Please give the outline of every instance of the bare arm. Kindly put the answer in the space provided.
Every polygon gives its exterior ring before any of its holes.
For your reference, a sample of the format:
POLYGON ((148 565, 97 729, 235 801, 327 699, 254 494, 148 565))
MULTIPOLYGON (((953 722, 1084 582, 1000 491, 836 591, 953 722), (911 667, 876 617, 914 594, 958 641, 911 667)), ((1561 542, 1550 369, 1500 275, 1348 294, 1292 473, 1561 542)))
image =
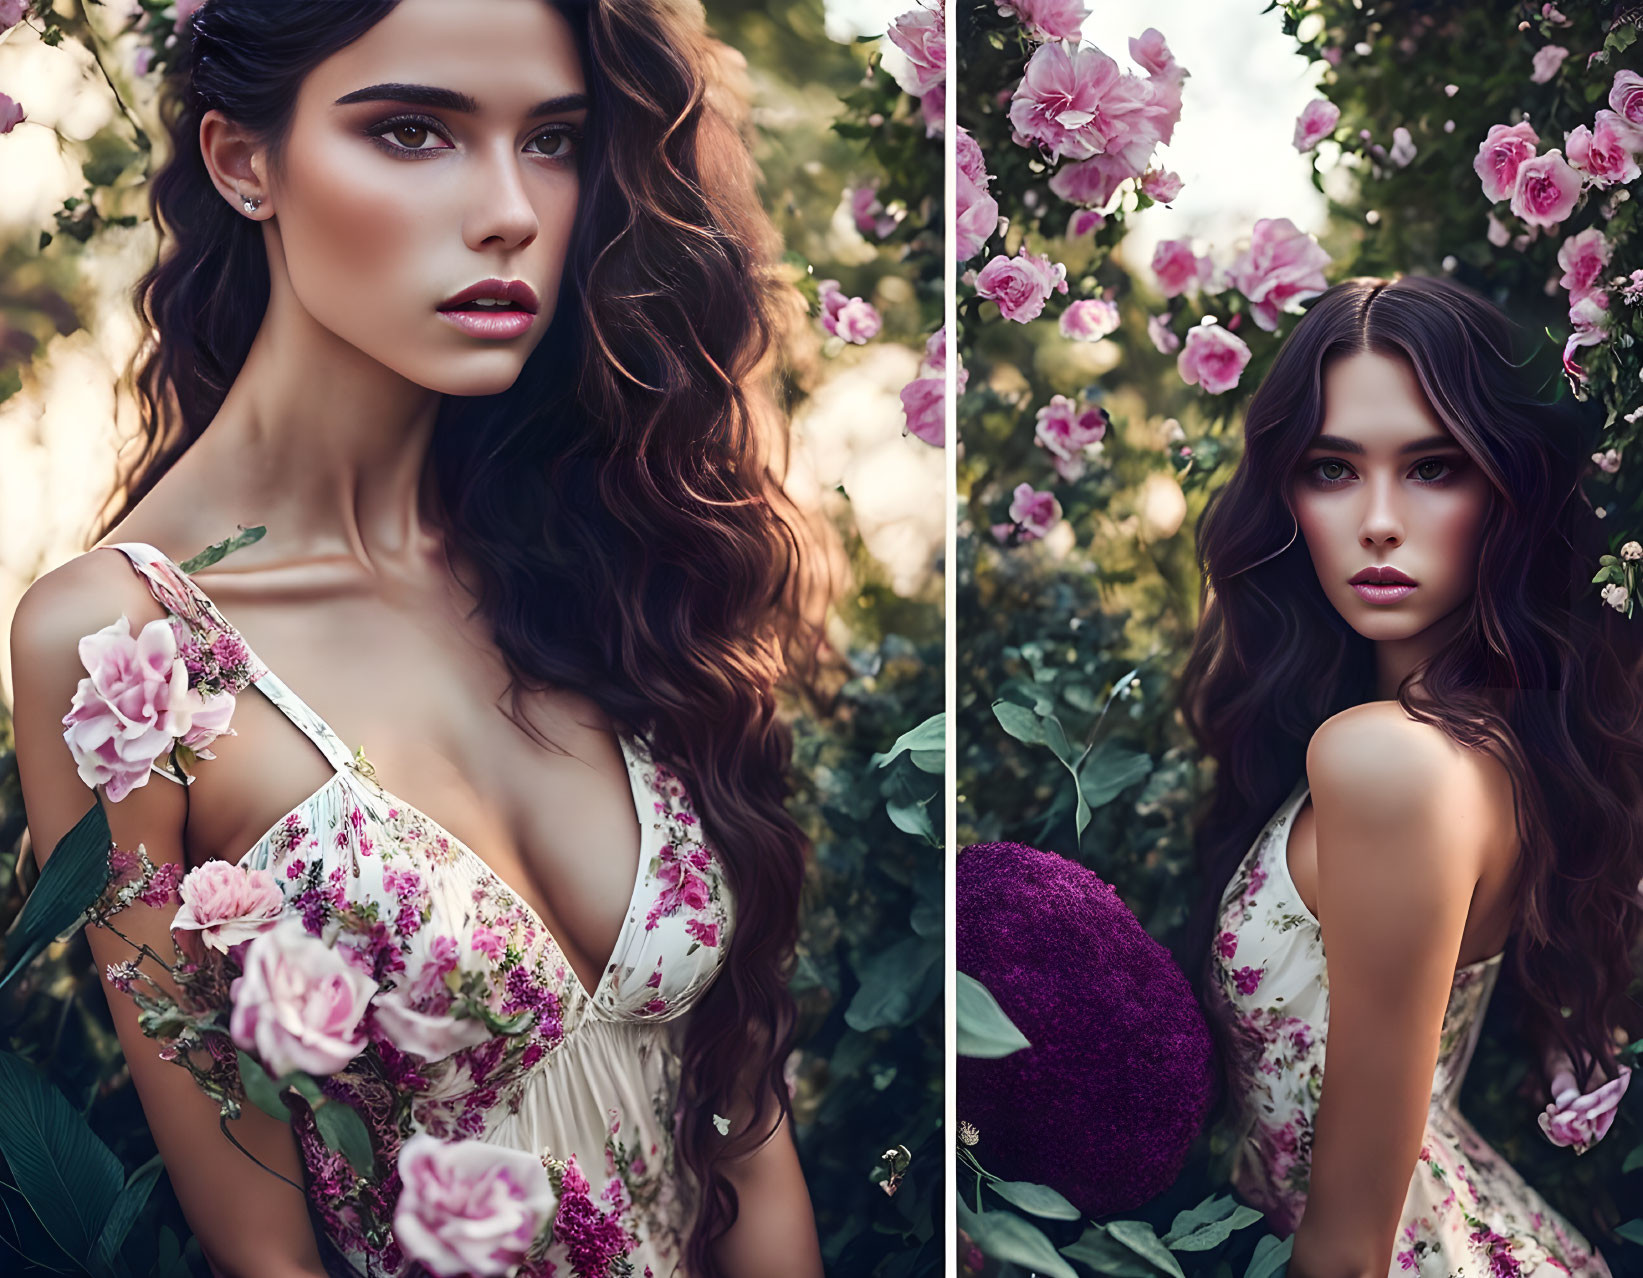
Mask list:
MULTIPOLYGON (((184 864, 186 797, 182 787, 155 776, 114 804, 79 778, 60 723, 85 672, 77 652, 78 640, 126 614, 134 634, 165 613, 113 552, 81 556, 37 581, 21 600, 11 626, 16 750, 32 847, 40 864, 94 801, 102 802, 116 846, 133 851, 141 842, 154 864, 184 864)), ((104 981, 113 1021, 147 1120, 186 1217, 219 1278, 283 1277, 325 1274, 301 1192, 260 1168, 222 1136, 216 1104, 201 1092, 186 1069, 158 1058, 158 1046, 138 1028, 136 1004, 104 981)), ((304 1179, 300 1156, 289 1127, 248 1105, 243 1117, 230 1125, 238 1140, 267 1166, 300 1185, 304 1179)), ((147 944, 163 956, 173 952, 168 927, 176 906, 149 907, 136 900, 111 921, 134 942, 147 944)), ((86 929, 97 970, 135 958, 136 951, 112 931, 94 924, 86 929)), ((144 969, 165 982, 150 963, 144 969)))
POLYGON ((1291 1278, 1381 1278, 1391 1267, 1397 1227, 1420 1150, 1444 1017, 1471 897, 1485 864, 1477 822, 1467 818, 1483 800, 1477 772, 1439 730, 1407 719, 1399 706, 1371 705, 1342 712, 1318 728, 1306 758, 1317 832, 1319 914, 1327 961, 1330 1007, 1323 1082, 1316 1115, 1309 1190, 1290 1265, 1291 1278))

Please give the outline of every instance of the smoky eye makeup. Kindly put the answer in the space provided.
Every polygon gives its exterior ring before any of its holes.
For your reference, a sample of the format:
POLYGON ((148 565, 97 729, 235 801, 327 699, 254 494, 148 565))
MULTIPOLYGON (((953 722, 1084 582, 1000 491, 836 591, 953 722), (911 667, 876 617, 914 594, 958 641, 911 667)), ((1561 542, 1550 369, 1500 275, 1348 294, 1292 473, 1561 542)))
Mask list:
MULTIPOLYGON (((1464 453, 1425 456, 1412 464, 1406 474, 1417 482, 1427 487, 1441 487, 1451 482, 1463 472, 1468 461, 1464 453)), ((1315 488, 1326 490, 1343 486, 1356 475, 1351 464, 1340 458, 1326 456, 1304 463, 1301 469, 1301 478, 1315 488)))
MULTIPOLYGON (((455 149, 445 128, 431 117, 414 113, 401 113, 374 122, 362 131, 378 148, 392 155, 418 157, 455 149), (417 146, 395 138, 401 132, 420 133, 417 146), (445 141, 445 146, 420 145, 431 137, 445 141)), ((573 164, 579 155, 583 133, 580 127, 569 122, 546 127, 533 134, 527 146, 544 141, 562 153, 550 153, 546 150, 533 152, 553 164, 566 165, 573 164)))

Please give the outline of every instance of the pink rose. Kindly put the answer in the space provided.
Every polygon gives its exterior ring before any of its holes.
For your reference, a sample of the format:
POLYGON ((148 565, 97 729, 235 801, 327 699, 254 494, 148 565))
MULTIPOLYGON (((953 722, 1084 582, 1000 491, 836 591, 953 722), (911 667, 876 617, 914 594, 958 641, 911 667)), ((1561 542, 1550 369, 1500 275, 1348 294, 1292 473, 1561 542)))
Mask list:
POLYGON ((1154 315, 1148 319, 1147 330, 1149 336, 1160 353, 1168 355, 1174 353, 1181 347, 1181 340, 1171 329, 1169 315, 1154 315))
POLYGON ((20 22, 25 10, 25 0, 0 0, 0 31, 4 31, 20 22))
POLYGON ((1583 371, 1572 360, 1573 352, 1580 347, 1599 344, 1607 339, 1609 297, 1606 292, 1592 289, 1571 304, 1569 315, 1572 331, 1566 342, 1563 354, 1564 367, 1577 376, 1584 377, 1583 371))
POLYGON ((421 997, 413 993, 413 985, 399 984, 379 995, 371 1003, 377 1031, 399 1051, 413 1054, 428 1062, 440 1061, 458 1051, 480 1045, 490 1040, 492 1033, 482 1019, 452 1016, 448 1010, 432 1010, 425 992, 421 997))
POLYGON ((922 96, 945 84, 946 62, 945 36, 942 16, 937 9, 916 8, 900 15, 891 24, 886 34, 892 43, 905 54, 910 65, 908 71, 896 75, 897 82, 909 95, 922 96))
POLYGON ((1081 299, 1071 303, 1062 314, 1059 324, 1059 331, 1063 336, 1082 341, 1096 341, 1117 330, 1120 323, 1119 309, 1114 302, 1104 299, 1081 299))
POLYGON ((1554 148, 1542 155, 1525 160, 1518 168, 1510 205, 1511 211, 1529 225, 1551 228, 1567 218, 1572 211, 1582 186, 1580 175, 1566 163, 1560 150, 1554 148))
POLYGON ((1079 457, 1087 446, 1101 440, 1107 431, 1108 417, 1105 411, 1097 407, 1080 410, 1079 405, 1068 397, 1058 394, 1036 412, 1035 442, 1058 458, 1071 460, 1079 457))
POLYGON ((1021 82, 1012 95, 1008 117, 1017 135, 1042 144, 1053 156, 1080 160, 1126 148, 1135 141, 1137 132, 1152 132, 1147 151, 1160 135, 1149 123, 1152 98, 1148 83, 1120 71, 1115 60, 1092 46, 1072 47, 1063 43, 1042 44, 1029 59, 1021 82))
POLYGON ((1296 119, 1293 136, 1293 145, 1298 152, 1304 153, 1316 147, 1318 143, 1331 134, 1339 121, 1340 113, 1339 108, 1329 100, 1321 97, 1309 102, 1296 119))
POLYGON ((1151 267, 1164 297, 1172 297, 1197 289, 1207 271, 1208 260, 1195 254, 1188 239, 1158 241, 1151 260, 1151 267))
POLYGON ((877 194, 877 179, 869 183, 847 188, 845 194, 850 206, 853 220, 858 232, 865 237, 870 235, 881 239, 891 233, 899 222, 899 217, 886 212, 885 207, 877 194))
POLYGON ((818 282, 819 298, 822 305, 821 323, 827 332, 854 344, 864 344, 879 332, 882 321, 876 309, 862 298, 846 295, 834 280, 829 279, 818 282))
POLYGON ((998 202, 987 191, 989 180, 979 146, 967 131, 960 126, 956 146, 957 171, 955 175, 956 225, 956 261, 964 262, 978 254, 997 229, 999 214, 998 202))
POLYGON ((1558 283, 1569 291, 1571 304, 1584 298, 1595 289, 1602 272, 1610 260, 1613 247, 1600 229, 1591 228, 1566 240, 1560 247, 1557 257, 1558 265, 1565 271, 1558 283))
POLYGON ((178 652, 176 635, 166 618, 148 622, 136 637, 131 636, 129 619, 123 615, 114 623, 80 640, 78 650, 88 675, 80 680, 68 714, 61 721, 67 729, 63 736, 76 762, 81 779, 91 788, 104 784, 109 801, 119 802, 134 788, 147 784, 152 762, 169 751, 175 739, 206 739, 224 730, 235 702, 231 693, 220 693, 209 701, 187 687, 187 669, 178 652))
POLYGON ((1065 234, 1068 239, 1075 239, 1098 229, 1107 222, 1104 215, 1091 209, 1080 208, 1075 210, 1069 221, 1065 234))
POLYGON ((198 932, 205 947, 226 954, 233 945, 250 940, 276 924, 285 903, 276 879, 267 869, 244 867, 214 858, 194 868, 182 880, 179 889, 182 904, 170 926, 172 931, 198 932))
POLYGON ((1062 516, 1062 508, 1052 492, 1035 490, 1029 483, 1023 482, 1017 485, 1009 511, 1010 519, 1020 528, 1023 540, 1037 540, 1045 536, 1062 516))
POLYGON ((1183 184, 1179 175, 1171 171, 1159 170, 1152 170, 1145 174, 1141 183, 1141 192, 1156 202, 1164 204, 1168 204, 1180 194, 1183 184))
POLYGON ((1589 129, 1583 124, 1565 136, 1565 152, 1570 166, 1587 177, 1594 186, 1601 188, 1618 183, 1628 183, 1639 177, 1640 169, 1633 152, 1639 138, 1623 118, 1608 110, 1601 110, 1596 113, 1595 128, 1589 129))
POLYGON ((1511 126, 1496 124, 1491 127, 1474 160, 1474 170, 1480 178, 1486 198, 1494 203, 1512 197, 1520 165, 1534 156, 1539 139, 1529 122, 1525 121, 1511 126))
POLYGON ((1014 258, 996 255, 977 274, 975 285, 978 294, 997 303, 1004 318, 1025 324, 1040 315, 1051 292, 1067 293, 1064 264, 1054 263, 1045 255, 1030 253, 1023 244, 1014 258))
MULTIPOLYGON (((924 358, 921 364, 921 372, 938 377, 945 372, 947 356, 947 336, 945 324, 936 330, 926 341, 924 358)), ((966 388, 968 373, 960 361, 956 371, 956 389, 961 395, 966 388)))
POLYGON ((229 1034, 239 1047, 257 1053, 265 1067, 277 1077, 297 1069, 321 1076, 336 1073, 356 1057, 366 1044, 363 1021, 369 1000, 376 992, 376 983, 347 961, 337 949, 308 934, 300 918, 289 915, 276 926, 252 939, 244 954, 245 974, 234 981, 229 992, 233 1003, 229 1034))
POLYGON ((1030 38, 1039 42, 1055 40, 1077 40, 1089 11, 1079 0, 997 0, 998 11, 1005 16, 1016 16, 1030 38))
POLYGON ((1629 1085, 1631 1067, 1622 1065, 1619 1076, 1588 1093, 1581 1094, 1571 1069, 1566 1063, 1554 1075, 1551 1086, 1553 1100, 1538 1117, 1540 1127, 1549 1140, 1558 1146, 1573 1146, 1578 1154, 1585 1152, 1605 1136, 1612 1125, 1617 1108, 1629 1085))
POLYGON ((1538 50, 1533 57, 1531 79, 1535 83, 1544 83, 1554 76, 1568 55, 1568 49, 1557 45, 1547 45, 1538 50))
POLYGON ((945 126, 945 82, 939 82, 919 99, 920 116, 925 124, 925 138, 933 138, 943 134, 945 126))
POLYGON ((394 1238, 406 1255, 442 1278, 464 1275, 489 1278, 509 1273, 521 1263, 534 1240, 552 1222, 558 1200, 541 1159, 527 1152, 480 1140, 444 1141, 421 1131, 403 1143, 396 1166, 402 1187, 392 1217, 394 1238))
POLYGON ((1188 331, 1184 347, 1177 357, 1177 370, 1185 384, 1199 384, 1206 393, 1219 394, 1236 387, 1251 356, 1251 350, 1242 340, 1219 324, 1197 325, 1188 331))
POLYGON ((1139 38, 1133 37, 1129 39, 1128 46, 1131 57, 1150 77, 1180 81, 1190 74, 1176 61, 1168 47, 1165 38, 1157 28, 1148 27, 1139 38))
POLYGON ((913 380, 903 387, 900 394, 908 431, 927 444, 937 447, 945 446, 945 380, 941 377, 922 377, 913 380))
POLYGON ((1643 131, 1643 77, 1631 69, 1624 69, 1616 72, 1607 100, 1611 109, 1629 125, 1643 131))
POLYGON ((1300 300, 1317 295, 1328 287, 1322 271, 1331 261, 1326 251, 1308 234, 1299 230, 1288 218, 1257 220, 1249 248, 1237 257, 1229 269, 1230 281, 1252 303, 1251 312, 1257 324, 1268 332, 1278 328, 1278 314, 1300 300))
POLYGON ((1054 194, 1067 201, 1100 209, 1106 205, 1122 183, 1137 176, 1136 170, 1121 157, 1102 155, 1085 160, 1062 164, 1050 178, 1049 187, 1054 194))

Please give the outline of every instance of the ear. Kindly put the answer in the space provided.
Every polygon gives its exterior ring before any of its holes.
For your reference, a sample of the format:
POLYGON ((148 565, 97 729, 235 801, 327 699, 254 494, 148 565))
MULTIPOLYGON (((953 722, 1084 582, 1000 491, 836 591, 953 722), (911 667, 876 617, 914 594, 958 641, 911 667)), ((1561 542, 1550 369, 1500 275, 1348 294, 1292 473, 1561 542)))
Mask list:
POLYGON ((240 125, 226 117, 220 110, 212 109, 201 119, 199 139, 202 159, 214 185, 237 212, 255 220, 263 220, 274 215, 266 179, 266 151, 262 144, 240 125), (245 200, 250 200, 257 207, 248 209, 245 200))

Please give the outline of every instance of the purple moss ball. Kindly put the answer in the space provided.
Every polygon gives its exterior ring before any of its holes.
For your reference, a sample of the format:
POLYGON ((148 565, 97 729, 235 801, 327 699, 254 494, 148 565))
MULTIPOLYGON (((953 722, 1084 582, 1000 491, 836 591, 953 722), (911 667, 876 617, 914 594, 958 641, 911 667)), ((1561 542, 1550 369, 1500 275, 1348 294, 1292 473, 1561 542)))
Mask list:
POLYGON ((1014 842, 966 846, 956 860, 957 968, 985 985, 1032 1046, 998 1059, 958 1057, 958 1118, 980 1129, 975 1155, 995 1176, 1050 1185, 1094 1218, 1132 1209, 1166 1189, 1175 1179, 1213 1101, 1213 1042, 1188 982, 1167 949, 1150 937, 1110 884, 1072 860, 1014 842))

